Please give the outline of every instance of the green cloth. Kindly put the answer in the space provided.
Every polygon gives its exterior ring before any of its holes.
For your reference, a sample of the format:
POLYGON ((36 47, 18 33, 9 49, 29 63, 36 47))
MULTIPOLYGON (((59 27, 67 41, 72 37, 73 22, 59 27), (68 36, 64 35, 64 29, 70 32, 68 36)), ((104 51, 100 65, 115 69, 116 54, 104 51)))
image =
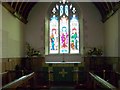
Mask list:
POLYGON ((73 67, 54 67, 53 70, 53 80, 55 81, 59 81, 62 82, 60 81, 64 82, 62 81, 69 82, 73 82, 73 67))

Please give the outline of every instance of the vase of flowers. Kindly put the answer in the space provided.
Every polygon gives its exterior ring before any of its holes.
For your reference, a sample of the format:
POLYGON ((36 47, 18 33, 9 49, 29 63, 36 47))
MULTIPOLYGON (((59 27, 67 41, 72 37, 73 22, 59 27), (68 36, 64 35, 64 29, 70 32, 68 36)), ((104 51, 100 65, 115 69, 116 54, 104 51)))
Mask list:
POLYGON ((40 56, 41 56, 41 55, 40 51, 37 50, 31 47, 29 43, 26 43, 26 48, 25 46, 26 50, 25 49, 27 57, 40 56))
POLYGON ((88 57, 89 56, 99 56, 103 55, 103 53, 102 49, 100 49, 95 47, 91 49, 87 52, 88 57))

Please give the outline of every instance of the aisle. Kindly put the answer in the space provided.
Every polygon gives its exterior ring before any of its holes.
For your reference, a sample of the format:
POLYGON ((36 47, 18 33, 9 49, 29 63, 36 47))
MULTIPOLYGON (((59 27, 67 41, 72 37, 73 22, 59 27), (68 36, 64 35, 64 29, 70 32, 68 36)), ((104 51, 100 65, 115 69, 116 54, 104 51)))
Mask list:
POLYGON ((55 87, 51 87, 51 89, 49 90, 75 90, 74 87, 64 86, 57 86, 55 87))

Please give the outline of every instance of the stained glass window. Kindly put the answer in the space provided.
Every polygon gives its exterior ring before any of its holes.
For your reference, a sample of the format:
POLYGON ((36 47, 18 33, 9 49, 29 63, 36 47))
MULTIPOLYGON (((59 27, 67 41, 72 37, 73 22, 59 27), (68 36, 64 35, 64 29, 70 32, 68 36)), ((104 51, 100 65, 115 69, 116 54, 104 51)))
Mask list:
POLYGON ((79 53, 80 47, 79 49, 80 42, 80 38, 79 38, 80 33, 79 29, 80 29, 79 23, 79 19, 78 15, 77 10, 73 4, 72 3, 70 4, 67 2, 59 2, 61 3, 56 3, 54 7, 51 10, 50 18, 49 29, 49 53, 52 54, 56 54, 60 53, 60 54, 64 53, 69 54, 69 53, 73 54, 75 53, 79 53))

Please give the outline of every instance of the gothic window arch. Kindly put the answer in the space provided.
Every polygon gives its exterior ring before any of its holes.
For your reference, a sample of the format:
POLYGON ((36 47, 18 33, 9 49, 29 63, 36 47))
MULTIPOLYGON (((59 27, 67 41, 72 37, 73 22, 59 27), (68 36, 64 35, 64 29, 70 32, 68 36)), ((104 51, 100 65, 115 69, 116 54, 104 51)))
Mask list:
POLYGON ((80 30, 79 15, 78 11, 79 12, 74 4, 69 2, 61 2, 59 3, 55 3, 50 10, 49 18, 48 37, 49 35, 48 39, 49 41, 48 48, 49 54, 64 54, 62 53, 69 54, 79 54, 80 52, 80 30))

